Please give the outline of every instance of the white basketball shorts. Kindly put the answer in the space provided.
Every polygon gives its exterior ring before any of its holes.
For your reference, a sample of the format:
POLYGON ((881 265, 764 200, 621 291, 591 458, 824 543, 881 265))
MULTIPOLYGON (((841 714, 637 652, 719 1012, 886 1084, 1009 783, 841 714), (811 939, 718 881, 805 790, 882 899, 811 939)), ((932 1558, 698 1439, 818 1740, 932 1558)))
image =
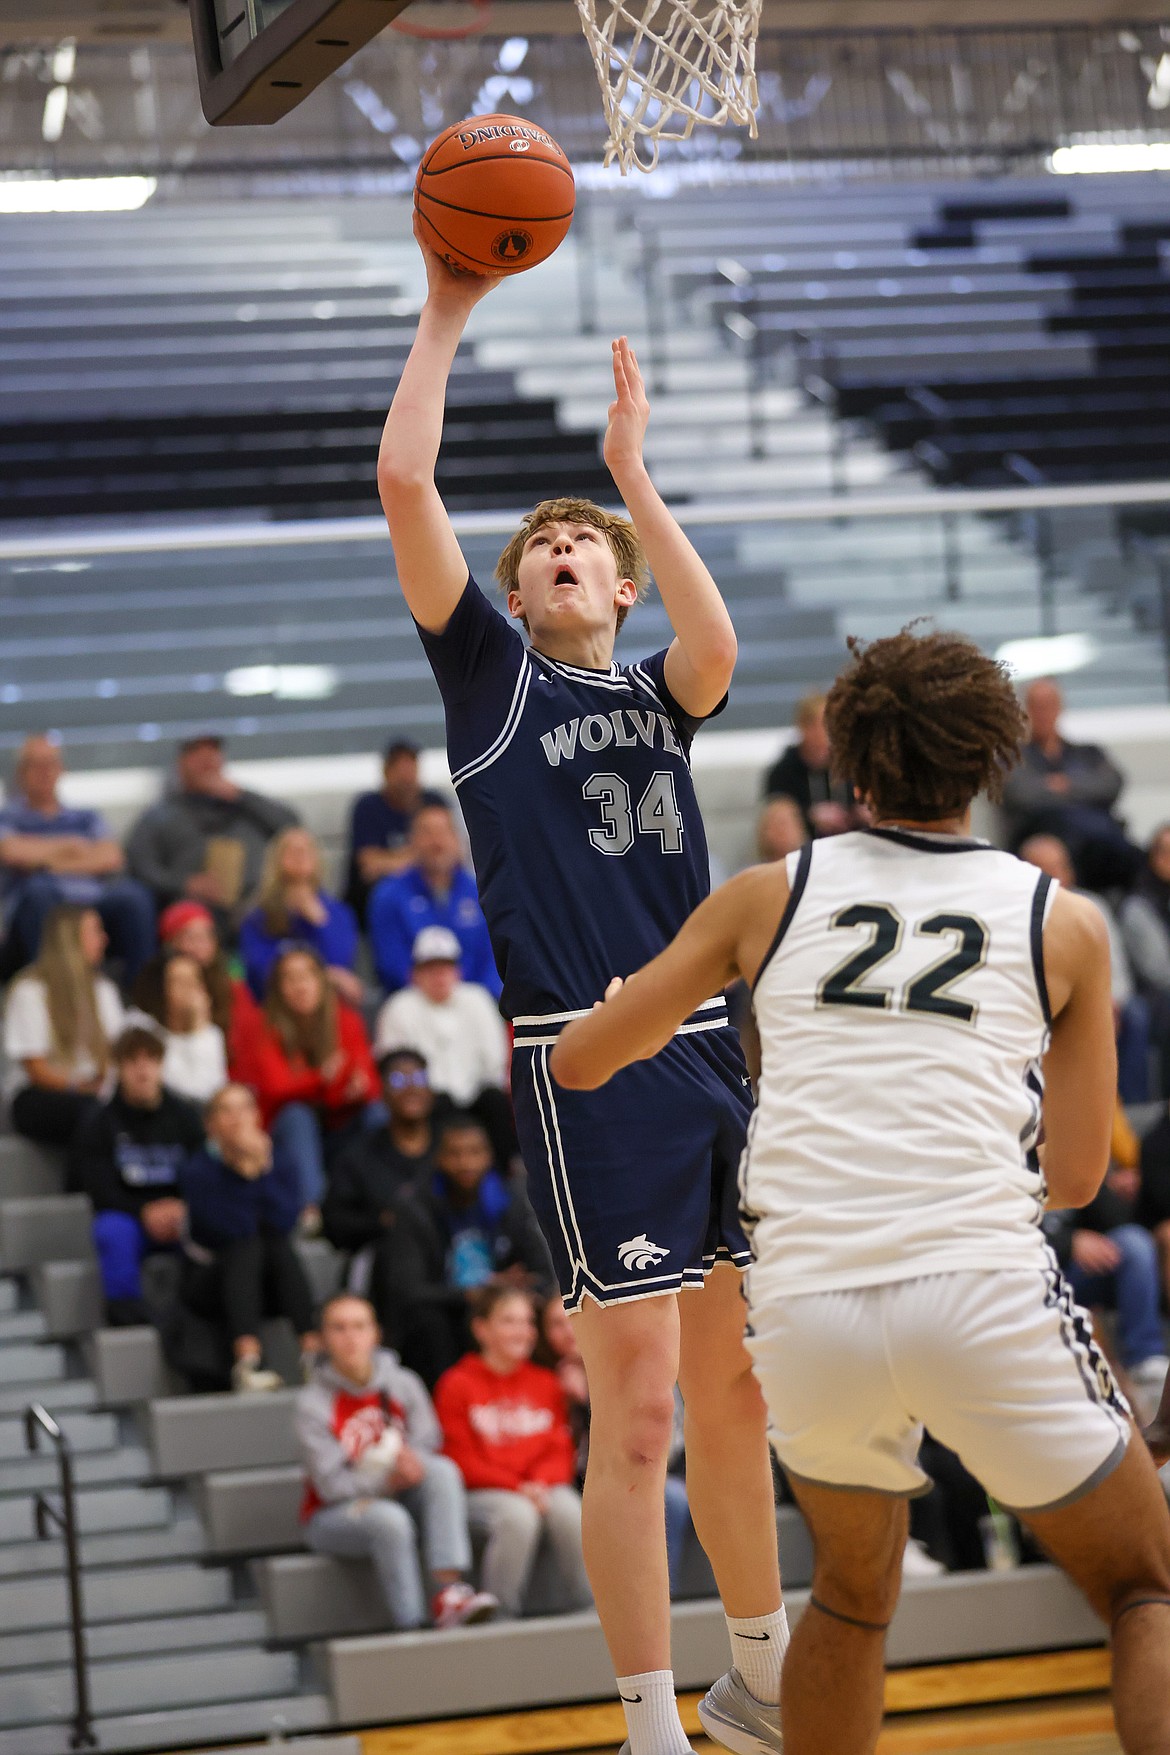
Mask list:
POLYGON ((953 1451, 998 1503, 1017 1511, 1051 1510, 1072 1501, 1102 1481, 1122 1458, 1132 1431, 1129 1409, 1092 1335, 1090 1318, 1078 1308, 1054 1264, 1049 1270, 959 1271, 864 1288, 776 1298, 750 1308, 747 1343, 768 1407, 770 1440, 781 1465, 800 1481, 902 1495, 926 1492, 930 1483, 916 1462, 924 1427, 953 1451))

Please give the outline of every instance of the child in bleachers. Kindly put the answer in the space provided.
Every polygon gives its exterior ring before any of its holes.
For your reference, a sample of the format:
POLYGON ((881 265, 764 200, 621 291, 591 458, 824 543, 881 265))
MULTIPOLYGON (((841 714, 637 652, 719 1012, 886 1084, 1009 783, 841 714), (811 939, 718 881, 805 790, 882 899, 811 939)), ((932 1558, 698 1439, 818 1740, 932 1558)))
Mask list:
POLYGON ((97 1108, 111 1081, 110 1046, 123 1026, 123 1006, 115 985, 99 972, 108 941, 96 910, 61 904, 46 917, 38 959, 10 984, 4 1019, 4 1050, 9 1063, 8 1092, 14 1129, 29 1138, 51 1145, 68 1145, 81 1123, 97 1108))
POLYGON ((271 840, 265 854, 257 906, 244 916, 239 933, 240 952, 250 988, 258 1000, 265 995, 268 972, 283 946, 291 942, 309 945, 319 954, 337 994, 351 1005, 360 1006, 363 998, 362 984, 354 969, 359 940, 357 921, 349 905, 328 894, 323 887, 321 850, 315 838, 304 828, 290 827, 271 840))
POLYGON ((259 1028, 238 1045, 232 1076, 251 1086, 257 1095, 264 1123, 283 1152, 296 1164, 300 1180, 301 1202, 309 1228, 319 1223, 319 1211, 326 1187, 326 1166, 368 1120, 381 1119, 381 1106, 370 1116, 371 1106, 379 1103, 380 1087, 365 1027, 359 1014, 336 996, 319 953, 303 945, 283 949, 270 967, 263 1016, 259 1028))
POLYGON ((592 1601, 581 1549, 581 1497, 576 1485, 576 1454, 564 1393, 554 1372, 531 1362, 538 1336, 532 1297, 520 1287, 495 1283, 475 1295, 472 1328, 478 1349, 445 1372, 435 1390, 435 1406, 443 1432, 445 1453, 458 1463, 467 1488, 471 1530, 487 1539, 481 1568, 483 1585, 499 1602, 502 1615, 518 1617, 542 1540, 551 1545, 565 1598, 576 1608, 592 1601))
POLYGON ((187 1206, 189 1266, 184 1285, 184 1300, 202 1315, 226 1323, 233 1347, 232 1388, 241 1393, 263 1392, 283 1387, 279 1374, 262 1368, 261 1324, 264 1319, 287 1318, 297 1335, 306 1368, 319 1350, 310 1285, 291 1241, 300 1212, 300 1191, 295 1166, 275 1148, 261 1125, 258 1106, 250 1089, 227 1083, 212 1100, 205 1113, 206 1144, 185 1163, 180 1185, 187 1206))
POLYGON ((163 1081, 168 1088, 195 1102, 207 1102, 225 1083, 228 1075, 224 1031, 213 1021, 211 996, 200 964, 192 957, 178 950, 165 953, 160 972, 159 992, 154 1005, 142 1008, 142 1016, 151 1018, 161 1029, 164 1044, 163 1081))
POLYGON ((183 1235, 186 1218, 180 1179, 185 1162, 203 1145, 203 1126, 195 1107, 162 1086, 164 1046, 155 1030, 132 1024, 119 1035, 111 1051, 118 1082, 112 1098, 85 1121, 74 1140, 71 1155, 71 1184, 90 1198, 94 1208, 93 1233, 111 1325, 119 1326, 150 1320, 142 1296, 141 1265, 148 1252, 177 1248, 183 1235))
POLYGON ((465 1489, 457 1466, 439 1453, 441 1434, 430 1399, 418 1376, 402 1367, 393 1351, 382 1347, 373 1309, 366 1301, 346 1292, 328 1301, 322 1313, 321 1336, 325 1356, 297 1400, 296 1427, 307 1478, 302 1514, 308 1546, 319 1553, 372 1560, 392 1627, 408 1630, 431 1622, 436 1628, 449 1628, 489 1619, 497 1607, 491 1595, 475 1591, 465 1579, 471 1565, 465 1489), (424 1565, 433 1587, 428 1610, 424 1565))

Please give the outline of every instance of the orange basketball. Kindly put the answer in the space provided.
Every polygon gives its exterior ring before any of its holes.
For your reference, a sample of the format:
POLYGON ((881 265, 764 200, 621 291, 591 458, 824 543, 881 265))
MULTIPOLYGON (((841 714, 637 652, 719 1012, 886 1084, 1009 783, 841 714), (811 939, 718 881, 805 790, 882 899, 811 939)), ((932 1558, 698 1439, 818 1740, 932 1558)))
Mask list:
POLYGON ((456 271, 483 274, 516 273, 546 260, 563 240, 572 221, 575 193, 572 170, 564 151, 543 129, 521 118, 505 115, 485 115, 464 120, 446 129, 429 147, 420 164, 415 187, 415 203, 425 241, 456 271))

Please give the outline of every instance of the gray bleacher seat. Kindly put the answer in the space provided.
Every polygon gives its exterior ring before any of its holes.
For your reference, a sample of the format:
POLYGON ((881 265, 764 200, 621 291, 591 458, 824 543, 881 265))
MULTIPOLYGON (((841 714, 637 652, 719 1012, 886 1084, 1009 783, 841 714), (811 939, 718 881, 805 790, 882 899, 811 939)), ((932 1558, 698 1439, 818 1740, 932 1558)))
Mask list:
POLYGON ((295 1392, 288 1390, 264 1395, 243 1397, 230 1394, 168 1397, 151 1401, 146 1412, 146 1426, 158 1476, 170 1479, 204 1474, 212 1470, 286 1465, 298 1460, 293 1424, 295 1392))
POLYGON ((47 1195, 61 1195, 64 1191, 64 1154, 16 1135, 0 1136, 0 1200, 12 1198, 36 1198, 47 1195))
POLYGON ((97 1261, 92 1260, 46 1261, 33 1270, 32 1278, 35 1301, 44 1314, 48 1336, 60 1339, 89 1335, 103 1326, 105 1305, 97 1261))
POLYGON ((52 1260, 87 1259, 92 1255, 91 1208, 88 1199, 77 1194, 0 1199, 0 1272, 23 1271, 52 1260))
POLYGON ((218 1555, 241 1554, 251 1555, 296 1549, 303 1545, 299 1511, 304 1492, 304 1476, 299 1465, 215 1470, 199 1475, 189 1484, 206 1533, 209 1552, 218 1555))

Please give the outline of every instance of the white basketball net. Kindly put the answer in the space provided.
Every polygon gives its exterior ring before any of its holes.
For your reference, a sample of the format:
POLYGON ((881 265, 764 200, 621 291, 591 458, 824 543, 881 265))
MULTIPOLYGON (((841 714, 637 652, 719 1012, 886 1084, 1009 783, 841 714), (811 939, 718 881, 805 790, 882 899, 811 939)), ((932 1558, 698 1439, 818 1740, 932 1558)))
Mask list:
POLYGON ((662 140, 686 141, 697 123, 720 126, 730 122, 747 126, 755 139, 757 98, 755 54, 763 0, 585 0, 575 0, 600 82, 609 135, 604 164, 617 161, 624 175, 631 167, 654 169, 662 140))

